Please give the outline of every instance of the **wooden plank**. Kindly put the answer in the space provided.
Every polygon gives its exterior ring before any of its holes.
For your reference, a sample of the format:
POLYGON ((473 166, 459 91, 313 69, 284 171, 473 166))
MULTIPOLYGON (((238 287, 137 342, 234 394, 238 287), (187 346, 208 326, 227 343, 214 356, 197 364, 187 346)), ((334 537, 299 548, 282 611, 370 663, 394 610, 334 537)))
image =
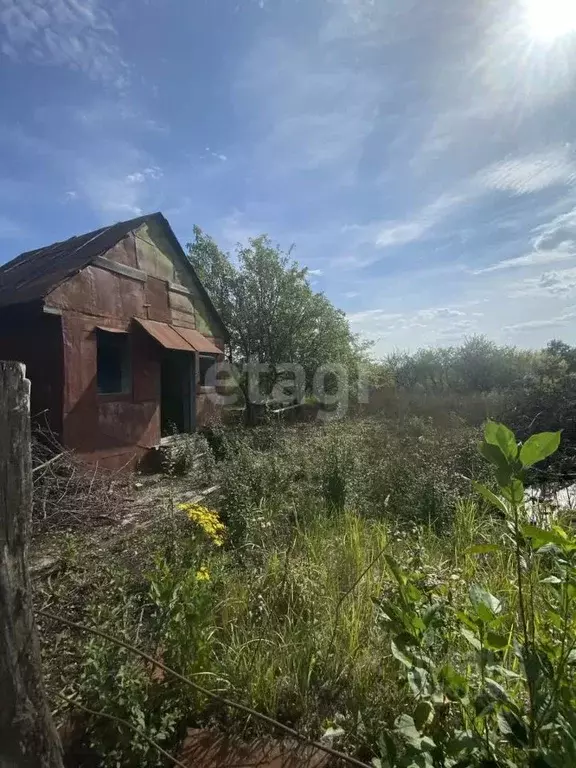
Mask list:
POLYGON ((25 367, 20 363, 0 362, 0 654, 0 689, 3 695, 0 710, 0 765, 12 768, 62 768, 62 752, 43 689, 39 643, 33 612, 30 580, 27 563, 27 548, 31 518, 32 488, 30 425, 30 382, 25 379, 25 367))
POLYGON ((139 269, 138 269, 112 261, 102 256, 98 256, 93 260, 92 264, 113 273, 121 275, 142 282, 146 282, 147 277, 146 273, 139 269))

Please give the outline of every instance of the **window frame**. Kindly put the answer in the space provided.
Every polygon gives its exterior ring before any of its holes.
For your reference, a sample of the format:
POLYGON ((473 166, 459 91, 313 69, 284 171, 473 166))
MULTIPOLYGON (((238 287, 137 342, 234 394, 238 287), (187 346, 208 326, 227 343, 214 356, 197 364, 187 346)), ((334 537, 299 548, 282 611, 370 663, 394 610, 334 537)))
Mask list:
POLYGON ((198 388, 201 392, 209 390, 211 391, 215 389, 215 386, 206 384, 202 374, 202 359, 208 359, 211 361, 210 365, 208 369, 213 365, 218 362, 219 356, 215 354, 209 353, 198 353, 198 375, 197 384, 198 388))
POLYGON ((120 331, 113 329, 109 329, 98 327, 96 330, 96 385, 98 397, 114 400, 128 399, 132 397, 133 393, 133 367, 132 358, 133 354, 132 335, 127 331, 120 331), (121 381, 121 389, 117 391, 103 391, 101 388, 101 346, 105 338, 110 342, 114 339, 124 345, 122 353, 120 377, 121 381))

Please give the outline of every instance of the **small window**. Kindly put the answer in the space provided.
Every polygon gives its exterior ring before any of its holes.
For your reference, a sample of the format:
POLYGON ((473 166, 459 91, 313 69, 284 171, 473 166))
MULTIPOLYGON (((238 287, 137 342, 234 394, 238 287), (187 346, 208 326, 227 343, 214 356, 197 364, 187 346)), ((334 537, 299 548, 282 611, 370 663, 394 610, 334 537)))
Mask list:
POLYGON ((210 386, 214 386, 215 382, 213 376, 209 376, 208 374, 213 365, 217 362, 217 355, 205 355, 201 354, 199 357, 199 384, 201 387, 210 386))
POLYGON ((97 329, 97 385, 99 394, 122 394, 131 392, 130 338, 127 333, 109 332, 97 329))

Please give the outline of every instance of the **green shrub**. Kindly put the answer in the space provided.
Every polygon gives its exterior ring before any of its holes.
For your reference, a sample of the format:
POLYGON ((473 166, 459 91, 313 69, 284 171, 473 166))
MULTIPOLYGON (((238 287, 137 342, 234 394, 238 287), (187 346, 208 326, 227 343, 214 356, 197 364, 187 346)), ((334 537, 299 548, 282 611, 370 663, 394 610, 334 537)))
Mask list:
POLYGON ((493 465, 499 492, 498 496, 479 482, 474 487, 505 519, 504 534, 496 541, 470 548, 470 556, 487 557, 507 551, 514 564, 514 582, 504 594, 496 595, 477 583, 470 584, 467 602, 455 604, 445 584, 425 586, 420 572, 402 569, 394 558, 386 558, 397 587, 379 600, 382 624, 392 636, 391 651, 404 671, 407 687, 414 699, 413 710, 396 718, 394 739, 390 734, 383 735, 380 766, 492 766, 553 768, 572 763, 576 756, 576 621, 576 536, 557 524, 545 530, 531 524, 524 503, 524 479, 529 468, 553 454, 559 445, 560 433, 543 433, 531 436, 524 444, 518 444, 512 432, 502 425, 488 421, 480 453, 493 465))

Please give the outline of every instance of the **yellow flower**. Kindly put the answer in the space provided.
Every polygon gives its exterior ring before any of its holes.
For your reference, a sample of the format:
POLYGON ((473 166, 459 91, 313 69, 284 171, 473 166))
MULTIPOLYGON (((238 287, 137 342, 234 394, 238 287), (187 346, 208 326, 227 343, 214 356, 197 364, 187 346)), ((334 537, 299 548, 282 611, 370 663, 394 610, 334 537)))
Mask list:
POLYGON ((209 581, 210 579, 210 574, 208 570, 205 566, 202 566, 196 573, 196 579, 199 581, 209 581))
POLYGON ((185 512, 190 520, 200 527, 216 546, 223 546, 226 529, 216 512, 198 504, 189 504, 180 504, 179 508, 185 512))

